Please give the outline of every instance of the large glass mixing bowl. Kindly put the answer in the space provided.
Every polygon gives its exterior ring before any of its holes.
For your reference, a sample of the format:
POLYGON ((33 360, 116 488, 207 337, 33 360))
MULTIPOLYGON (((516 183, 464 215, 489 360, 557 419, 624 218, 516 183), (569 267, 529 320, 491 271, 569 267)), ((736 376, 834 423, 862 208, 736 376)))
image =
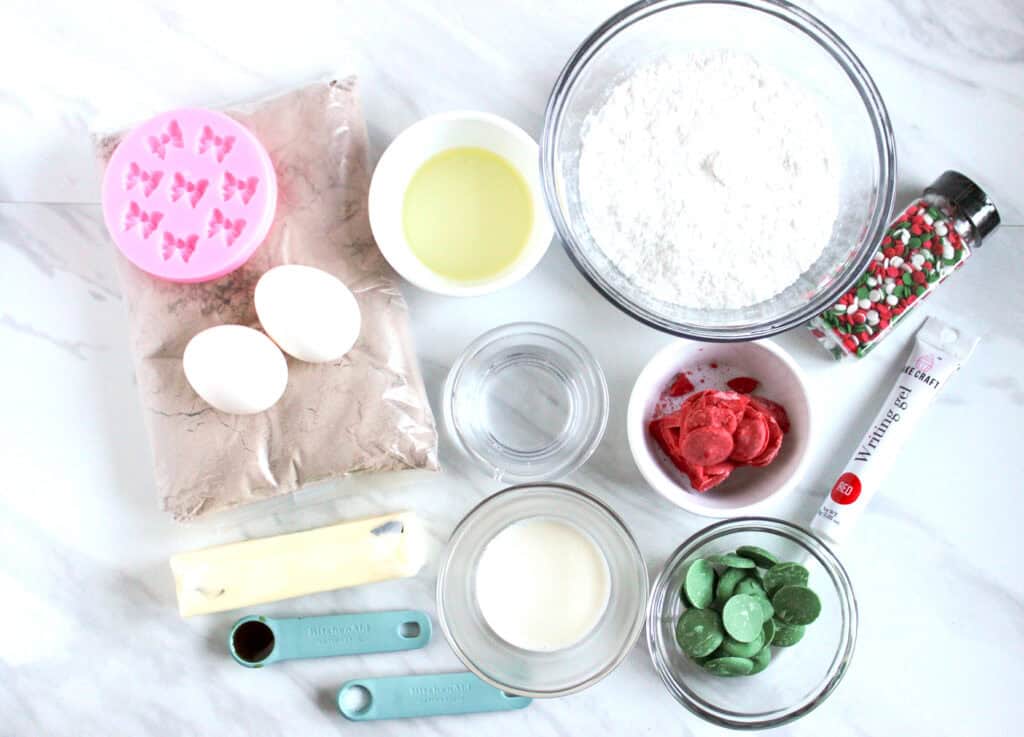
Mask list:
POLYGON ((878 91, 861 62, 835 33, 812 15, 782 0, 665 0, 633 4, 606 21, 575 51, 561 73, 549 98, 541 144, 541 169, 547 203, 567 252, 583 275, 611 302, 641 322, 669 333, 704 340, 731 341, 761 338, 795 327, 832 305, 866 268, 890 218, 894 193, 895 153, 891 123, 878 91), (661 301, 628 280, 593 240, 580 204, 579 165, 584 120, 602 105, 615 85, 637 68, 670 54, 717 49, 741 52, 774 67, 809 91, 832 128, 840 171, 838 214, 829 240, 818 260, 782 293, 755 305, 736 309, 700 309, 661 301))

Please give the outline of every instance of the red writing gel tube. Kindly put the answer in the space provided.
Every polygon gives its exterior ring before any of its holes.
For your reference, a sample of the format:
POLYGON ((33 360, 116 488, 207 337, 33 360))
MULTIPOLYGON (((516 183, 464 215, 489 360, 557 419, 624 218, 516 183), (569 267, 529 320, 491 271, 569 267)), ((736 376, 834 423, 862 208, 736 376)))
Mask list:
POLYGON ((917 333, 912 351, 887 398, 844 469, 834 483, 811 524, 811 528, 835 544, 845 541, 898 456, 901 448, 915 426, 949 378, 967 361, 978 342, 978 338, 964 333, 934 318, 929 318, 917 333))

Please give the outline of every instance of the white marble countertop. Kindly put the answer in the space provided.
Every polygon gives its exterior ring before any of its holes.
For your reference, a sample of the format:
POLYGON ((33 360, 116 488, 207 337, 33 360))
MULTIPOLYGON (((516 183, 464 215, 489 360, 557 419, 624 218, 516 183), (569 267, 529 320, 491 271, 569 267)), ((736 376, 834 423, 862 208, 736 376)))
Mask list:
MULTIPOLYGON (((618 4, 604 0, 503 3, 462 0, 375 3, 316 0, 262 4, 20 2, 6 2, 0 24, 0 411, 0 735, 112 735, 457 734, 704 735, 721 732, 681 709, 661 686, 642 645, 609 677, 588 691, 507 714, 351 725, 334 711, 333 694, 340 682, 354 677, 458 670, 460 665, 439 634, 426 650, 396 655, 290 663, 259 672, 240 668, 225 654, 224 637, 236 613, 182 620, 176 613, 168 555, 212 543, 408 507, 419 510, 439 546, 458 519, 497 485, 460 463, 443 440, 447 473, 380 484, 368 478, 342 502, 240 529, 178 528, 158 511, 110 245, 102 224, 88 131, 186 104, 216 105, 266 94, 333 72, 358 71, 375 154, 402 128, 426 114, 456 107, 496 111, 537 134, 549 87, 575 45, 618 4)), ((1006 223, 978 256, 919 312, 954 318, 984 335, 976 355, 929 412, 843 555, 858 594, 862 625, 852 668, 832 698, 813 714, 778 731, 787 735, 1006 735, 1019 733, 1024 716, 1024 579, 1022 563, 1024 360, 1024 206, 1024 12, 1017 0, 856 0, 845 3, 803 3, 847 39, 876 79, 894 120, 900 160, 898 204, 906 202, 945 167, 975 175, 998 203, 1006 223)), ((432 402, 456 354, 481 331, 509 321, 534 318, 570 329, 596 353, 609 377, 612 405, 608 434, 591 462, 568 479, 613 504, 636 533, 653 573, 681 540, 709 522, 673 507, 644 485, 628 454, 623 423, 627 394, 641 365, 670 338, 632 322, 592 291, 556 245, 530 278, 504 292, 466 304, 406 288, 432 402)), ((778 339, 806 369, 823 418, 815 455, 797 491, 770 512, 804 522, 874 412, 913 331, 909 325, 860 364, 835 365, 799 330, 778 339)), ((258 609, 278 616, 417 606, 433 613, 434 561, 415 579, 319 595, 258 609)))

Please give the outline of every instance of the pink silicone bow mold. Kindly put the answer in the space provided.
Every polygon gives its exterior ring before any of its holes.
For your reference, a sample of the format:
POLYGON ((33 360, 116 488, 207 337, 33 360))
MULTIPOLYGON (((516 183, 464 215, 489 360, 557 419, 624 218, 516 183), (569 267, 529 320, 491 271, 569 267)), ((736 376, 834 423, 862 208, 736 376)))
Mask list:
POLYGON ((241 266, 264 240, 274 217, 277 191, 273 165, 264 148, 247 128, 225 115, 210 110, 188 109, 164 113, 138 126, 123 138, 108 164, 103 184, 103 207, 106 224, 117 247, 138 267, 157 277, 175 282, 202 282, 222 276, 241 266))

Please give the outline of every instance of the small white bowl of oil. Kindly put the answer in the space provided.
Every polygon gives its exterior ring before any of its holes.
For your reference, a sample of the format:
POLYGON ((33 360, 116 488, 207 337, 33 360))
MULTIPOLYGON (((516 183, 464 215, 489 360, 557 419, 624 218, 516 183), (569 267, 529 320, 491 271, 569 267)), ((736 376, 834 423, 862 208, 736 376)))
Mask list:
POLYGON ((372 177, 368 206, 371 228, 381 253, 401 276, 422 289, 449 296, 475 296, 499 290, 525 277, 543 257, 553 237, 553 227, 545 204, 539 169, 538 144, 518 126, 496 115, 470 111, 455 111, 430 116, 405 129, 384 152, 372 177))

